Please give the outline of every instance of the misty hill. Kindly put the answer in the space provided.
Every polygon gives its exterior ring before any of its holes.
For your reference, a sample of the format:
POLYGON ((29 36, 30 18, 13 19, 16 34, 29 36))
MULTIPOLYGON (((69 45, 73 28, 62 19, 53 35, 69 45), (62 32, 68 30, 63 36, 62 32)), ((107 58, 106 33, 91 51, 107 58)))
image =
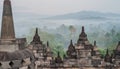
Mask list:
POLYGON ((92 11, 82 11, 80 12, 72 13, 61 15, 54 16, 46 18, 44 19, 62 19, 66 20, 67 19, 71 19, 84 20, 97 20, 95 19, 100 20, 106 20, 114 18, 116 18, 120 17, 120 14, 112 13, 105 13, 92 11))
MULTIPOLYGON (((13 12, 15 29, 16 37, 26 37, 26 35, 29 36, 32 34, 30 33, 29 33, 31 29, 35 29, 37 27, 41 29, 41 31, 46 32, 48 33, 44 33, 49 35, 43 36, 42 36, 40 32, 41 38, 42 37, 44 37, 50 41, 52 40, 50 39, 54 39, 54 41, 49 43, 57 44, 59 44, 65 48, 67 48, 69 44, 71 39, 73 39, 73 41, 75 44, 81 31, 81 26, 85 26, 85 30, 88 35, 88 37, 91 43, 93 43, 94 40, 96 40, 99 47, 102 48, 106 48, 114 46, 116 46, 116 45, 120 38, 120 19, 120 14, 112 13, 105 13, 90 11, 83 11, 81 12, 73 13, 61 15, 54 16, 50 17, 51 16, 46 16, 42 15, 29 13, 19 12, 13 12), (72 25, 76 28, 76 32, 74 33, 73 37, 71 37, 69 27, 71 25, 72 25), (53 38, 47 38, 50 37, 53 36, 53 38), (55 40, 55 43, 54 42, 55 40)), ((1 25, 0 28, 1 30, 1 25)), ((1 18, 0 20, 1 22, 1 18)), ((33 31, 32 33, 34 33, 33 31)))

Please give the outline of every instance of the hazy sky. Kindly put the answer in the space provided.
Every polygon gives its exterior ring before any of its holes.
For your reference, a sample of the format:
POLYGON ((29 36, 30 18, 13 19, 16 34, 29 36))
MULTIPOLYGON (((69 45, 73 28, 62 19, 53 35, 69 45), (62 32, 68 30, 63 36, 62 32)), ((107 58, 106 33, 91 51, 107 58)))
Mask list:
MULTIPOLYGON (((87 10, 94 11, 109 12, 119 13, 120 11, 120 7, 119 9, 120 4, 120 0, 10 0, 12 1, 12 5, 15 12, 30 12, 40 14, 47 15, 51 15, 55 14, 54 15, 69 13, 73 12, 77 12, 87 10)), ((3 2, 3 0, 0 0, 0 6, 2 6, 3 2)), ((0 12, 2 9, 2 7, 0 7, 0 12)))

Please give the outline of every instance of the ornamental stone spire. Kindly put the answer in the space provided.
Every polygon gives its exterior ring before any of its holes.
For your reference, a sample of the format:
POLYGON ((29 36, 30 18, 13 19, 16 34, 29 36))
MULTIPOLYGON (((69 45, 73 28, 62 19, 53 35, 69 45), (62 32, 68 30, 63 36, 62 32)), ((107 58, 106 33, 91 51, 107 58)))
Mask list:
POLYGON ((3 11, 2 19, 2 23, 1 27, 2 25, 1 30, 1 39, 6 39, 4 40, 8 39, 6 40, 11 40, 15 39, 15 36, 14 25, 12 13, 12 9, 10 0, 4 0, 3 11))
POLYGON ((42 40, 41 42, 40 37, 38 33, 38 28, 36 28, 35 34, 33 38, 33 42, 32 40, 31 44, 42 44, 42 40))

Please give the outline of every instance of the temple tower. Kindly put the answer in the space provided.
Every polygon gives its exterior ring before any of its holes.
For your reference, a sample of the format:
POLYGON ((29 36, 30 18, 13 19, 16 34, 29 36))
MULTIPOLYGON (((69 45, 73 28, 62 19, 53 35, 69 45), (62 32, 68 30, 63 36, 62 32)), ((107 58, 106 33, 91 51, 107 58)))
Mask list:
POLYGON ((23 50, 25 47, 26 42, 26 38, 16 38, 15 35, 14 24, 13 20, 12 11, 11 1, 9 0, 4 0, 3 9, 2 20, 1 31, 0 46, 0 51, 4 51, 7 52, 5 51, 9 52, 13 52, 17 50, 23 50))
POLYGON ((14 40, 15 38, 14 26, 12 13, 12 9, 10 0, 4 0, 3 10, 2 21, 1 34, 1 39, 8 40, 14 40))

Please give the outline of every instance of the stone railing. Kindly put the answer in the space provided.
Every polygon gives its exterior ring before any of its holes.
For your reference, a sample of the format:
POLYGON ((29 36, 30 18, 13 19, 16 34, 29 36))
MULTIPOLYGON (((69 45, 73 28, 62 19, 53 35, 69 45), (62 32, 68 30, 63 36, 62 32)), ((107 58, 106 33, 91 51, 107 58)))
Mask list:
POLYGON ((30 59, 31 58, 28 58, 19 60, 7 61, 0 61, 0 69, 10 69, 17 68, 15 69, 19 68, 17 69, 22 69, 22 68, 28 69, 32 62, 30 59), (26 67, 27 68, 25 68, 25 67, 26 67))

